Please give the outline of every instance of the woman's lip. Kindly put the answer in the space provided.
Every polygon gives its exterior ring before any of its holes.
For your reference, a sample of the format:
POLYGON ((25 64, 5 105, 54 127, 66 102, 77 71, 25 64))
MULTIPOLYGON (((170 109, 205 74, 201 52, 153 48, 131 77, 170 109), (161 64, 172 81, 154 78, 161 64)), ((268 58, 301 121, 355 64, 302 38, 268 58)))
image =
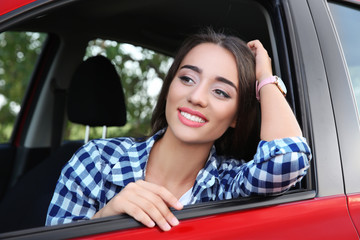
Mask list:
POLYGON ((182 107, 178 108, 179 111, 188 113, 195 116, 202 118, 205 122, 208 122, 207 118, 202 114, 199 112, 186 107, 182 107))

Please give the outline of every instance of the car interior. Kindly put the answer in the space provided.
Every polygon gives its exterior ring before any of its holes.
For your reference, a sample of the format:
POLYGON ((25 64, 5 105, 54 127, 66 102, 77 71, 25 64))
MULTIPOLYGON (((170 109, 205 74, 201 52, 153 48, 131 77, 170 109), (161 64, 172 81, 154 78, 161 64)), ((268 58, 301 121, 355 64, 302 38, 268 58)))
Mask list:
MULTIPOLYGON (((172 57, 183 40, 188 36, 209 25, 215 29, 236 35, 246 41, 257 39, 261 40, 273 60, 274 73, 282 77, 289 90, 287 99, 295 112, 301 125, 301 110, 297 99, 299 94, 293 90, 295 82, 291 75, 291 67, 287 62, 286 37, 282 33, 280 27, 274 27, 279 20, 270 18, 269 11, 279 11, 271 15, 282 14, 275 5, 262 5, 261 1, 236 0, 218 1, 201 0, 197 1, 133 0, 70 0, 54 2, 46 0, 38 6, 31 7, 17 16, 9 18, 4 25, 0 25, 0 32, 11 31, 42 32, 48 35, 34 71, 15 126, 10 145, 1 146, 0 153, 10 151, 11 156, 4 164, 5 168, 1 168, 0 210, 3 216, 0 220, 0 233, 43 226, 45 221, 47 209, 62 167, 79 147, 84 144, 84 140, 72 141, 62 141, 66 120, 91 127, 98 126, 124 126, 126 122, 126 102, 120 80, 113 63, 103 56, 92 57, 84 61, 85 51, 89 41, 96 38, 107 39, 122 43, 130 43, 172 57)), ((294 188, 293 192, 304 191, 312 188, 310 175, 294 188)), ((204 213, 194 213, 195 206, 189 212, 190 216, 198 216, 204 213)), ((226 206, 231 205, 231 201, 226 201, 226 206)))

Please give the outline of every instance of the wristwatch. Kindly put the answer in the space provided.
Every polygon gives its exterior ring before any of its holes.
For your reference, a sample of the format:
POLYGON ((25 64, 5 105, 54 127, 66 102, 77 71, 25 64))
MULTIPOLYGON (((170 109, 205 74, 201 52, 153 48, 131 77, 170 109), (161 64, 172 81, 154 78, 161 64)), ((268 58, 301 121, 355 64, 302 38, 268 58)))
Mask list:
POLYGON ((268 84, 275 84, 283 95, 286 96, 287 90, 285 85, 283 81, 277 76, 272 76, 270 77, 265 79, 260 82, 256 81, 256 97, 259 102, 260 100, 260 89, 264 86, 268 84))

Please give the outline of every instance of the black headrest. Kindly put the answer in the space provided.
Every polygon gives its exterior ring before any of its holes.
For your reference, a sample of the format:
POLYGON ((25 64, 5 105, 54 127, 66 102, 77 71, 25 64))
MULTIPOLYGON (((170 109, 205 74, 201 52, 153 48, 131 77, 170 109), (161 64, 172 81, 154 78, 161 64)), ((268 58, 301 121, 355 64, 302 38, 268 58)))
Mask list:
POLYGON ((108 58, 99 55, 99 56, 89 58, 85 61, 81 63, 75 72, 69 88, 67 109, 69 120, 72 122, 92 126, 123 126, 126 122, 126 109, 123 90, 120 79, 114 66, 108 58))

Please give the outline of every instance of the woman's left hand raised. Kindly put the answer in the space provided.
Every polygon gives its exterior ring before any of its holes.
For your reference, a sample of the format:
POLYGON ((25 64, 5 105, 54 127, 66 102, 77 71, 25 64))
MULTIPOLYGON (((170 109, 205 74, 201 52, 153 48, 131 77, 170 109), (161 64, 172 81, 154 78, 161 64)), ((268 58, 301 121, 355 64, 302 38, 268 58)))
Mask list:
POLYGON ((254 54, 256 63, 256 78, 259 82, 267 78, 272 76, 271 58, 269 57, 268 53, 259 40, 254 40, 247 43, 248 46, 254 54))

